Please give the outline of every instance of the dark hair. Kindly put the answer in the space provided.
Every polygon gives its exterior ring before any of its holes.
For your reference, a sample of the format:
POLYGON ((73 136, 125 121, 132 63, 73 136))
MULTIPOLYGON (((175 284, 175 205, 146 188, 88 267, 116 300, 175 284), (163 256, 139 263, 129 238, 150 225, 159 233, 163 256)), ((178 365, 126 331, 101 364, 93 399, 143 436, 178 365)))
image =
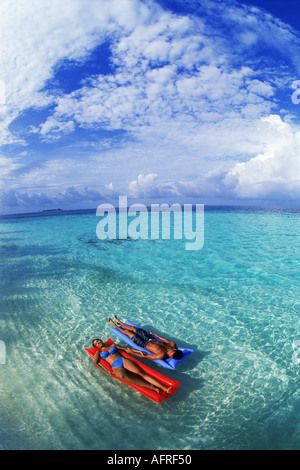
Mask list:
POLYGON ((181 359, 183 356, 183 354, 181 350, 176 350, 173 355, 172 357, 177 360, 181 359))
POLYGON ((97 341, 95 340, 100 341, 102 341, 98 338, 95 338, 92 342, 94 348, 95 346, 94 345, 94 341, 97 341))

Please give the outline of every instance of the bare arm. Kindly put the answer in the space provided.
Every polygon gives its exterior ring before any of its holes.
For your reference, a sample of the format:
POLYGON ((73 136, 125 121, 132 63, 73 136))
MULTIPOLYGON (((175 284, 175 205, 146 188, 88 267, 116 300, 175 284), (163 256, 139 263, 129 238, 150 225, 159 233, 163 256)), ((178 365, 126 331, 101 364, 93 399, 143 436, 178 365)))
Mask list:
POLYGON ((125 348, 117 344, 114 344, 114 345, 118 350, 122 351, 129 352, 127 351, 128 349, 129 348, 125 348))
MULTIPOLYGON (((117 344, 114 342, 112 342, 112 346, 113 346, 119 350, 121 351, 125 351, 126 352, 128 348, 122 347, 121 345, 117 344)), ((109 346, 105 348, 102 347, 102 350, 108 351, 108 349, 109 351, 111 346, 109 346)))
POLYGON ((150 332, 148 333, 151 334, 151 335, 156 337, 161 340, 165 342, 170 342, 165 338, 163 337, 158 335, 158 334, 150 332))
POLYGON ((137 350, 130 348, 124 348, 125 351, 130 354, 134 355, 138 357, 147 357, 148 359, 148 354, 145 352, 137 350))
POLYGON ((127 348, 126 351, 127 352, 138 357, 143 357, 152 360, 157 360, 164 359, 165 355, 164 353, 150 354, 140 351, 129 348, 127 348))
POLYGON ((149 334, 154 335, 152 336, 156 337, 162 341, 171 345, 173 346, 171 347, 176 347, 176 343, 172 342, 165 338, 155 333, 149 332, 149 334))
POLYGON ((165 358, 165 354, 163 353, 158 353, 156 354, 151 354, 147 355, 147 359, 154 360, 161 360, 165 358))

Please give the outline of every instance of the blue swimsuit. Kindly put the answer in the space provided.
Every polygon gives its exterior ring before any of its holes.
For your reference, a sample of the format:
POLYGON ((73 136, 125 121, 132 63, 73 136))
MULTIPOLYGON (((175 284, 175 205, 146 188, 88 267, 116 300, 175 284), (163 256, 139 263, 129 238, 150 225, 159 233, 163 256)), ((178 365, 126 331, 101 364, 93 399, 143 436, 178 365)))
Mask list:
MULTIPOLYGON (((101 351, 101 356, 103 359, 107 359, 107 357, 114 354, 118 354, 118 350, 114 347, 111 347, 109 352, 106 351, 102 352, 101 351)), ((123 367, 123 359, 122 357, 118 357, 111 365, 111 367, 123 367)))

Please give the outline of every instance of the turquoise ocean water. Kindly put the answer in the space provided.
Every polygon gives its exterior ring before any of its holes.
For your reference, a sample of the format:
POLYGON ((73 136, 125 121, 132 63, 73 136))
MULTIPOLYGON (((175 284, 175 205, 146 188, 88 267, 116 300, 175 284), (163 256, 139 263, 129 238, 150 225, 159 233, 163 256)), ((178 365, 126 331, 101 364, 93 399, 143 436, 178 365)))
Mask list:
POLYGON ((0 339, 6 346, 5 364, 0 364, 0 449, 104 449, 109 450, 300 449, 300 395, 299 391, 300 353, 300 286, 300 210, 232 208, 205 208, 205 240, 202 250, 186 251, 182 240, 99 240, 96 235, 97 218, 94 211, 81 211, 2 218, 0 222, 1 291, 0 306, 0 339), (196 351, 173 372, 151 364, 156 369, 180 381, 180 388, 168 401, 158 404, 96 369, 84 350, 94 337, 107 338, 111 335, 107 318, 114 314, 164 335, 196 351))

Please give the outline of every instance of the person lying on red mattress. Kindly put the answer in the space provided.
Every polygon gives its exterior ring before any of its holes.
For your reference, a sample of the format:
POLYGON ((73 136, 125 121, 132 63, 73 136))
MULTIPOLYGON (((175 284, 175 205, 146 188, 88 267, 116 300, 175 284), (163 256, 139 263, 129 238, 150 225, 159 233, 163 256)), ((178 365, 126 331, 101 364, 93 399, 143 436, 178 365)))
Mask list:
POLYGON ((100 339, 93 339, 93 347, 98 348, 94 356, 94 363, 100 370, 106 370, 99 363, 100 357, 108 362, 112 369, 113 374, 117 377, 135 385, 139 385, 158 392, 162 390, 167 393, 171 388, 162 384, 157 380, 141 370, 135 362, 122 356, 118 351, 126 349, 117 345, 113 346, 104 346, 104 342, 100 339), (133 377, 127 373, 132 372, 138 377, 133 377), (140 379, 144 379, 144 382, 140 379))

